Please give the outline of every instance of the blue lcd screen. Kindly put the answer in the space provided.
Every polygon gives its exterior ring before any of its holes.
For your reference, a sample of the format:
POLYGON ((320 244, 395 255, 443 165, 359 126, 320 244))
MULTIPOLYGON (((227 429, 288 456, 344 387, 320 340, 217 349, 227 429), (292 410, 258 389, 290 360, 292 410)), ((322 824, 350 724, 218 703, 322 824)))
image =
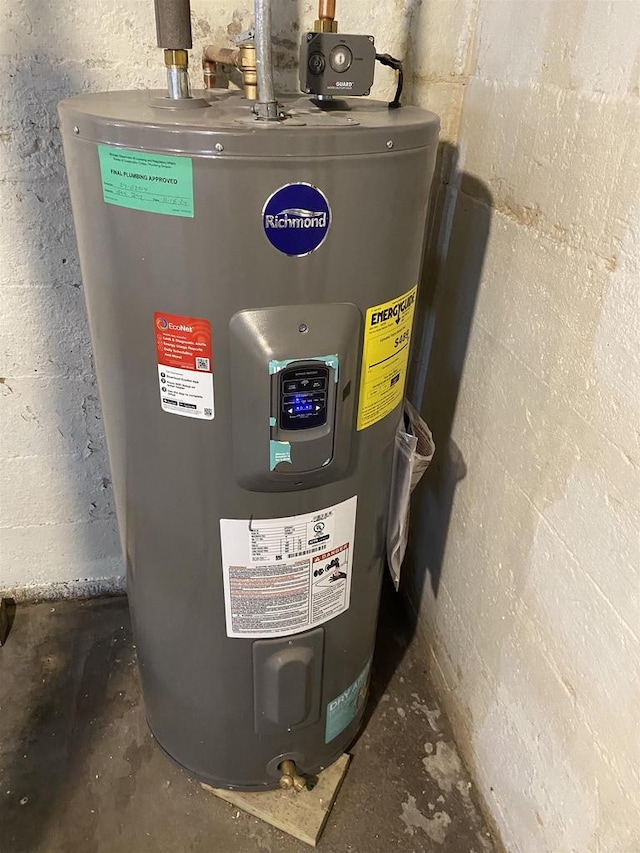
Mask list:
POLYGON ((329 371, 326 366, 311 364, 289 368, 283 371, 280 378, 280 410, 279 423, 281 428, 285 430, 308 429, 323 425, 327 419, 327 404, 329 371))
POLYGON ((307 398, 295 396, 293 402, 293 409, 294 413, 301 413, 310 412, 314 410, 314 406, 312 401, 307 398))

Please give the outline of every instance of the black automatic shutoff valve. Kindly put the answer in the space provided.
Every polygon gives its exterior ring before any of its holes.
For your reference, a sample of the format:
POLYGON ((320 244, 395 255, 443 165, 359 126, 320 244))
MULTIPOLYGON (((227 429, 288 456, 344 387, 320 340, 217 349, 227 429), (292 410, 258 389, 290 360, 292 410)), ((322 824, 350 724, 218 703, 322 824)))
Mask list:
POLYGON ((373 83, 376 54, 373 36, 340 34, 331 32, 309 32, 302 35, 299 70, 301 90, 314 97, 329 98, 337 95, 362 96, 369 94, 373 83))

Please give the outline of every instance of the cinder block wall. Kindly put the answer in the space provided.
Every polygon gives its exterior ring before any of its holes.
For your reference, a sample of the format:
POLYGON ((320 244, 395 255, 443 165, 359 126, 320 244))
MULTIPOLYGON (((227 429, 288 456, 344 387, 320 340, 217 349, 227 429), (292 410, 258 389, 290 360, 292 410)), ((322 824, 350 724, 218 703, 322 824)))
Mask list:
POLYGON ((2 312, 0 374, 0 589, 27 594, 64 594, 69 588, 87 592, 119 585, 122 568, 101 419, 83 303, 83 296, 66 188, 56 109, 57 101, 72 93, 109 86, 144 86, 160 77, 150 62, 153 25, 149 4, 140 2, 108 4, 11 0, 4 4, 0 41, 1 67, 5 83, 1 92, 0 227, 0 295, 2 312))
MULTIPOLYGON (((422 349, 416 353, 413 392, 436 433, 437 457, 416 499, 406 586, 418 613, 418 627, 462 747, 508 850, 519 853, 637 853, 640 849, 640 740, 637 721, 640 695, 640 6, 637 2, 480 2, 439 4, 449 10, 451 30, 417 57, 414 98, 444 112, 446 137, 455 143, 443 168, 442 217, 433 239, 422 349)), ((429 47, 436 4, 425 4, 415 39, 429 47)))

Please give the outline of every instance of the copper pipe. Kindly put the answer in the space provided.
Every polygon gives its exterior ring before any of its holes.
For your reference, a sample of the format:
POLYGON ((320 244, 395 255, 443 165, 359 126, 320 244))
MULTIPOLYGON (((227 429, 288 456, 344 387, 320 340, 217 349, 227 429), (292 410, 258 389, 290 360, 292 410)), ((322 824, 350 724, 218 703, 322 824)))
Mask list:
POLYGON ((319 0, 319 9, 318 16, 320 20, 328 20, 333 21, 335 17, 336 7, 335 0, 319 0))
POLYGON ((213 62, 204 55, 202 58, 202 77, 205 89, 229 89, 229 80, 226 74, 220 74, 221 65, 217 62, 213 62))
POLYGON ((221 48, 214 45, 206 45, 203 51, 203 59, 209 62, 217 63, 227 65, 236 66, 239 56, 239 49, 221 48))
MULTIPOLYGON (((203 51, 203 72, 205 84, 205 88, 209 89, 220 86, 228 87, 228 77, 233 76, 232 70, 237 69, 242 77, 243 92, 245 99, 255 101, 258 97, 256 66, 256 52, 254 42, 247 42, 240 45, 239 49, 222 48, 215 45, 206 45, 203 51)), ((238 80, 234 79, 233 82, 237 84, 238 80)))
POLYGON ((336 0, 319 0, 318 14, 318 18, 315 22, 315 31, 327 33, 329 32, 336 33, 338 30, 338 24, 335 19, 336 5, 336 0))

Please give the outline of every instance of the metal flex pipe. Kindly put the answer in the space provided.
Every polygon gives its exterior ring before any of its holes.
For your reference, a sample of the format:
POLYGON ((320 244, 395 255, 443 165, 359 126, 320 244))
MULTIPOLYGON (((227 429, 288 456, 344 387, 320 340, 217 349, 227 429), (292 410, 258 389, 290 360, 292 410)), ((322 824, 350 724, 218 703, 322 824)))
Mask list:
POLYGON ((258 119, 267 120, 274 120, 279 118, 279 110, 274 91, 272 49, 271 0, 254 0, 256 60, 258 99, 254 109, 258 119))

